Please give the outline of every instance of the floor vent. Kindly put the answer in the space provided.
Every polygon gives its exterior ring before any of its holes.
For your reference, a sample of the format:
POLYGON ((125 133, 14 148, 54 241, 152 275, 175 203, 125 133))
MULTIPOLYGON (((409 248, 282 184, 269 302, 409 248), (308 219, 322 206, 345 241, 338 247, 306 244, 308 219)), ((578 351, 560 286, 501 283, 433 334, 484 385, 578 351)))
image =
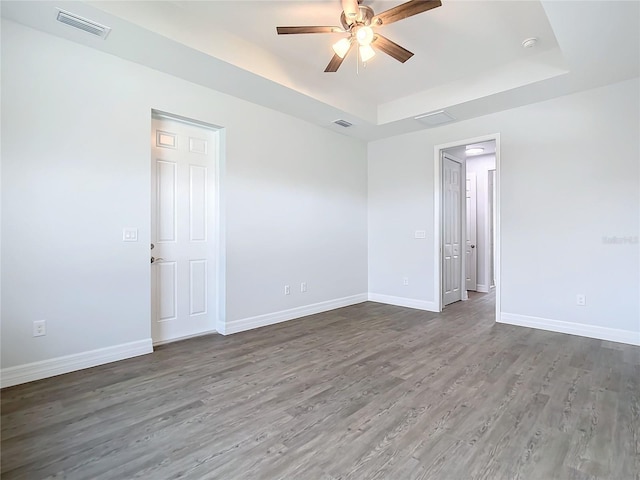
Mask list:
POLYGON ((353 125, 352 124, 352 123, 342 119, 338 119, 340 120, 335 120, 333 123, 340 126, 347 128, 353 125))
POLYGON ((111 28, 97 23, 63 10, 58 10, 57 21, 72 27, 79 29, 88 33, 105 39, 111 30, 111 28))

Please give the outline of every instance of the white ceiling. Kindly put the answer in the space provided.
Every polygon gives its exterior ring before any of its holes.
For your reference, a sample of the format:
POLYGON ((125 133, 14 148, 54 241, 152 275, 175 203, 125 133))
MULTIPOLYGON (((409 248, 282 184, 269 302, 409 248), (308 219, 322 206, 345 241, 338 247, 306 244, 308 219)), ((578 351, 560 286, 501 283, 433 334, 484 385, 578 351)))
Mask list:
MULTIPOLYGON (((358 67, 353 51, 336 74, 322 72, 333 54, 331 47, 341 34, 276 35, 275 26, 312 25, 339 25, 340 0, 270 1, 166 1, 24 2, 2 1, 2 16, 119 56, 304 119, 348 135, 369 140, 429 127, 414 120, 414 116, 443 109, 452 114, 458 121, 634 77, 640 73, 640 1, 482 1, 442 0, 443 6, 381 28, 379 32, 416 54, 403 65, 380 52, 365 67, 358 67), (105 41, 55 22, 56 6, 112 27, 112 31, 105 41), (520 42, 529 37, 539 38, 537 47, 524 50, 520 42), (330 123, 342 117, 355 125, 347 130, 330 123)), ((402 2, 398 1, 364 0, 377 14, 402 2)))

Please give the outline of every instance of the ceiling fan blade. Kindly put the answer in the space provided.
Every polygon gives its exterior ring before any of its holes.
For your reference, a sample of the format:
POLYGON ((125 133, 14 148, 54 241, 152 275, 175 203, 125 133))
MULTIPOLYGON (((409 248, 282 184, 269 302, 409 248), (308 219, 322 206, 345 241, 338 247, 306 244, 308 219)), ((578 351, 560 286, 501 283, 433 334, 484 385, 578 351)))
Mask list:
POLYGON ((441 0, 412 0, 385 11, 373 17, 371 24, 379 26, 389 24, 403 19, 441 6, 441 0))
POLYGON ((287 26, 285 27, 277 27, 277 34, 281 35, 288 34, 301 34, 324 33, 344 33, 344 31, 341 27, 333 26, 287 26))
POLYGON ((345 17, 348 23, 349 24, 353 23, 358 15, 359 9, 358 0, 342 0, 342 6, 345 17))
POLYGON ((381 35, 376 34, 374 39, 371 45, 376 48, 394 58, 400 62, 403 63, 413 56, 414 54, 406 49, 385 37, 381 35))
POLYGON ((353 47, 355 45, 352 43, 347 51, 343 57, 338 56, 340 55, 335 54, 323 72, 329 73, 336 72, 339 68, 353 47))
POLYGON ((342 58, 336 54, 335 53, 333 57, 327 66, 324 71, 326 73, 332 73, 337 71, 343 62, 345 58, 342 58))

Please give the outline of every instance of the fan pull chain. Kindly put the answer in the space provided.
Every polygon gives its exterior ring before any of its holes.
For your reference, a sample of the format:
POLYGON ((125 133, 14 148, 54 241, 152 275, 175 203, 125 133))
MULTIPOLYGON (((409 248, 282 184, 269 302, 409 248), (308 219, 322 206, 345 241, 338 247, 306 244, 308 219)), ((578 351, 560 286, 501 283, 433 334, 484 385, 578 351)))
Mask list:
MULTIPOLYGON (((361 57, 360 52, 358 47, 356 50, 356 75, 359 76, 359 68, 361 61, 361 57)), ((362 61, 363 68, 366 70, 367 66, 367 62, 362 61)))

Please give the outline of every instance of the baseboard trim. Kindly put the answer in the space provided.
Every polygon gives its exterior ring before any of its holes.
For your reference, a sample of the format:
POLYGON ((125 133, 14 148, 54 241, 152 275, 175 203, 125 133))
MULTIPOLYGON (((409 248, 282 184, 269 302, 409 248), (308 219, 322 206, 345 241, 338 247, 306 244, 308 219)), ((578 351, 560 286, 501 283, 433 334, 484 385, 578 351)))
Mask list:
POLYGON ((331 300, 271 313, 232 321, 225 324, 219 333, 227 335, 275 324, 314 314, 320 313, 360 303, 367 301, 368 297, 366 293, 331 300))
POLYGON ((369 293, 368 298, 369 301, 386 304, 434 312, 439 312, 437 305, 433 302, 408 298, 373 293, 369 293))
POLYGON ((555 332, 575 335, 614 342, 640 346, 640 332, 629 331, 585 324, 575 323, 524 315, 505 313, 501 313, 498 323, 534 328, 555 332))
POLYGON ((5 368, 0 371, 0 387, 3 388, 29 382, 88 368, 146 354, 153 353, 152 338, 94 350, 32 363, 5 368))
POLYGON ((488 293, 489 291, 489 287, 485 286, 487 285, 477 284, 476 289, 477 292, 482 293, 488 293))

